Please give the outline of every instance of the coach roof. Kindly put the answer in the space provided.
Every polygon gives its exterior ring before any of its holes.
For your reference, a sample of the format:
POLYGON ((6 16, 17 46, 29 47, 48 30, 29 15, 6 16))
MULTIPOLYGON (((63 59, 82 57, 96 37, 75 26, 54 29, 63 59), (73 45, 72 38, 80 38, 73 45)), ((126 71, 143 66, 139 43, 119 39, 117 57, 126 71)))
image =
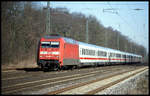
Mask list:
MULTIPOLYGON (((119 50, 117 50, 113 49, 100 46, 95 45, 82 42, 79 42, 78 40, 78 44, 81 45, 88 46, 88 47, 101 48, 103 50, 111 51, 115 51, 119 52, 119 50)), ((121 51, 120 50, 120 52, 121 52, 121 51)))
POLYGON ((79 42, 78 40, 78 44, 81 45, 88 46, 89 47, 100 48, 100 49, 108 51, 122 54, 136 56, 141 57, 141 55, 139 55, 131 53, 125 52, 118 50, 104 47, 95 45, 82 42, 79 42))

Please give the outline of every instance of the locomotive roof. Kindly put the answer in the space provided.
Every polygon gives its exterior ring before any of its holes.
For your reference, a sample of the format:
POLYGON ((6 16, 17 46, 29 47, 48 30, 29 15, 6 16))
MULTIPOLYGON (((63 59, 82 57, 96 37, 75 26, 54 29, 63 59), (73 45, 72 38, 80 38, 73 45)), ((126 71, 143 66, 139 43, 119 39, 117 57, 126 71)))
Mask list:
POLYGON ((49 39, 57 39, 63 37, 61 36, 51 36, 47 35, 49 36, 45 36, 42 38, 49 39))
POLYGON ((61 36, 44 36, 45 39, 57 39, 62 38, 66 41, 64 42, 75 44, 77 44, 77 41, 73 39, 61 36))

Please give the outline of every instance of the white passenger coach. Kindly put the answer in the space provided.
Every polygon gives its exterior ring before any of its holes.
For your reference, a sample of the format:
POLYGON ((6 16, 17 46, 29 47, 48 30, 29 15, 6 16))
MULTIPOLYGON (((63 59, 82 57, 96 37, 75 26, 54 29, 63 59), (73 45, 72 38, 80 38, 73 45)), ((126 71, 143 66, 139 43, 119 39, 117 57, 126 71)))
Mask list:
POLYGON ((140 55, 138 55, 130 53, 124 52, 117 50, 103 47, 94 45, 81 42, 78 42, 79 46, 79 55, 80 63, 84 65, 89 65, 94 64, 92 65, 107 64, 113 64, 117 63, 115 64, 126 63, 124 64, 129 63, 134 63, 134 62, 136 63, 141 61, 142 56, 140 55))

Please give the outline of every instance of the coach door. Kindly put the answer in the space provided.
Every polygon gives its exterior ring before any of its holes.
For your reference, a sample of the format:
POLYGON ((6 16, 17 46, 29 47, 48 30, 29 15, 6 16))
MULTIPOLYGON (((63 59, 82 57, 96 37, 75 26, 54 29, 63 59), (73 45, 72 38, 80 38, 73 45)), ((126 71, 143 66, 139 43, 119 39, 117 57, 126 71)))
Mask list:
POLYGON ((109 58, 108 56, 109 60, 109 65, 111 63, 112 53, 109 53, 109 58))
POLYGON ((123 55, 125 62, 126 65, 126 55, 123 55))

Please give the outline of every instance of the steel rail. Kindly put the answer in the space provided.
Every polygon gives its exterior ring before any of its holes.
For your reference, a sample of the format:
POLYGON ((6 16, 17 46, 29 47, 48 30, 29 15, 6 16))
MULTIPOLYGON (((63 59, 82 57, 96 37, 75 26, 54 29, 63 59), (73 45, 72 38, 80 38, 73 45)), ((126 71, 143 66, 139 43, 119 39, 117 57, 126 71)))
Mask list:
MULTIPOLYGON (((100 71, 95 71, 91 72, 82 74, 77 74, 69 76, 61 77, 46 79, 41 80, 30 82, 22 83, 11 86, 4 87, 2 88, 3 92, 3 93, 7 94, 8 93, 17 92, 15 91, 23 90, 29 88, 33 88, 46 85, 49 84, 53 84, 67 81, 79 79, 89 76, 89 77, 94 74, 97 73, 102 72, 100 71), (48 82, 46 81, 53 81, 49 83, 44 83, 36 86, 32 86, 28 84, 34 84, 43 82, 44 81, 48 82), (14 87, 20 87, 22 88, 18 88, 14 90, 14 87), (65 79, 67 80, 64 80, 65 79)), ((109 72, 109 70, 106 70, 101 73, 104 73, 109 72)), ((117 70, 118 69, 119 71, 120 68, 116 68, 112 70, 117 70)), ((112 71, 111 69, 110 71, 112 71)))
MULTIPOLYGON (((101 78, 94 80, 82 83, 75 85, 64 88, 54 91, 47 93, 46 95, 58 94, 62 94, 60 93, 73 89, 83 86, 94 83, 95 82, 96 82, 106 79, 113 77, 117 75, 118 75, 129 72, 129 69, 128 71, 123 72, 110 75, 111 76, 107 76, 103 78, 101 78)), ((130 68, 130 71, 133 71, 136 69, 132 69, 132 70, 130 68)), ((92 92, 95 92, 95 91, 92 91, 90 93, 89 91, 89 95, 91 93, 92 95, 92 92)), ((96 92, 98 91, 96 89, 96 91, 96 92)), ((139 69, 140 69, 140 68, 139 67, 139 69)))

